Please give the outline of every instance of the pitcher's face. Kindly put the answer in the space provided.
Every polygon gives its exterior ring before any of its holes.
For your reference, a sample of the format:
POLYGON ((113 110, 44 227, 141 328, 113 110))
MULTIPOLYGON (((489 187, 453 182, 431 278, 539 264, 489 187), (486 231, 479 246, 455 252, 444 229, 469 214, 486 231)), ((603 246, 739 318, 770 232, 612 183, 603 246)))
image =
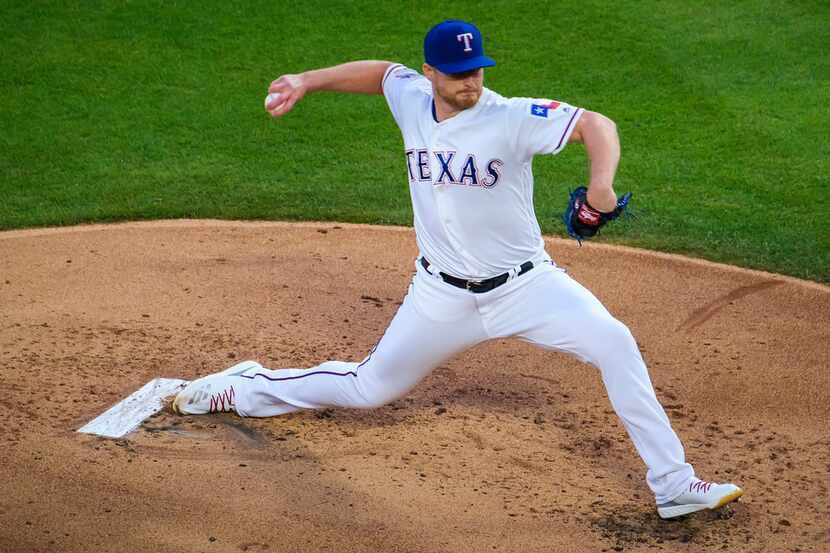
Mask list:
POLYGON ((434 93, 446 103, 456 110, 464 110, 475 106, 483 93, 483 67, 462 73, 450 74, 445 74, 428 65, 424 64, 424 74, 432 82, 434 93))

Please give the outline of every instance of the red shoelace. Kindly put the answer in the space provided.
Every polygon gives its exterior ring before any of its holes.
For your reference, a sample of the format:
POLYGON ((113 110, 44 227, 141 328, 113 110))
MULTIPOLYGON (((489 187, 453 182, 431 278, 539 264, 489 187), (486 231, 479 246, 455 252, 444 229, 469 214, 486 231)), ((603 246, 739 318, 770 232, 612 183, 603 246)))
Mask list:
POLYGON ((230 412, 235 405, 234 399, 235 395, 233 385, 225 390, 217 394, 211 395, 209 413, 219 412, 230 412))

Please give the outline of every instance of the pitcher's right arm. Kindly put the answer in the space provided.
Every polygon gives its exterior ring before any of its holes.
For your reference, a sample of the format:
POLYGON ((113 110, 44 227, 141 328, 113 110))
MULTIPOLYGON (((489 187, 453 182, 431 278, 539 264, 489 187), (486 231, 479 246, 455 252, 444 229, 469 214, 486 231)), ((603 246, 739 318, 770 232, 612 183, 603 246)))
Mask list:
POLYGON ((345 63, 340 65, 308 71, 300 74, 291 74, 283 75, 271 83, 268 92, 281 94, 279 98, 270 102, 266 107, 267 111, 274 117, 282 116, 291 110, 296 103, 308 93, 319 91, 329 91, 349 93, 376 94, 383 94, 382 85, 383 75, 392 63, 387 61, 365 60, 345 63))

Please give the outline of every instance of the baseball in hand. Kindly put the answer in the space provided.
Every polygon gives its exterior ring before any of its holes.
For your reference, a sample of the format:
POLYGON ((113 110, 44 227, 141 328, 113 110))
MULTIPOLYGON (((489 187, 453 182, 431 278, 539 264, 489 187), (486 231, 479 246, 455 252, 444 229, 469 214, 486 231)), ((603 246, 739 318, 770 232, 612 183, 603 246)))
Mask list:
POLYGON ((279 105, 279 100, 281 97, 281 93, 269 93, 266 97, 264 102, 266 111, 268 109, 268 105, 273 103, 275 107, 279 105))

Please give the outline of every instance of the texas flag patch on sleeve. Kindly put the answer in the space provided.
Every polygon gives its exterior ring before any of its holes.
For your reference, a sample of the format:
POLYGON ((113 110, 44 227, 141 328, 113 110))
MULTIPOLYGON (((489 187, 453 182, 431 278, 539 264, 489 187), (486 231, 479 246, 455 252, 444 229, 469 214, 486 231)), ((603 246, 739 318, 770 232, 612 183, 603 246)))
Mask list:
POLYGON ((531 104, 530 113, 535 116, 546 118, 548 117, 548 112, 556 109, 560 106, 560 102, 552 100, 547 103, 541 104, 531 104))

